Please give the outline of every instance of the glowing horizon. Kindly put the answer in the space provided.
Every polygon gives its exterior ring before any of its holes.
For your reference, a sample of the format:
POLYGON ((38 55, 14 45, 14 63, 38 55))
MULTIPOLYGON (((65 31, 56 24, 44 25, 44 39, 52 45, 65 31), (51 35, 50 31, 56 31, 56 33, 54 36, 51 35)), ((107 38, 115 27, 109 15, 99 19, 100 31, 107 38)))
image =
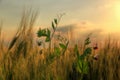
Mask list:
POLYGON ((76 25, 78 29, 77 29, 79 32, 81 26, 83 26, 84 25, 80 23, 85 23, 84 26, 87 27, 87 30, 98 29, 103 30, 103 33, 116 33, 120 32, 120 1, 118 0, 94 0, 88 0, 84 1, 78 0, 51 0, 53 1, 47 0, 26 0, 20 0, 22 1, 16 0, 11 0, 13 1, 7 0, 4 0, 0 1, 0 20, 4 21, 3 22, 3 29, 6 31, 5 34, 9 33, 11 30, 13 34, 15 29, 16 31, 18 24, 19 26, 20 19, 22 15, 22 10, 23 12, 24 8, 28 8, 28 9, 32 7, 33 12, 34 11, 38 10, 39 12, 39 16, 36 23, 35 28, 41 27, 49 27, 51 24, 51 22, 56 15, 60 13, 66 13, 66 14, 61 21, 60 26, 71 25, 71 24, 75 24, 75 27, 76 25))

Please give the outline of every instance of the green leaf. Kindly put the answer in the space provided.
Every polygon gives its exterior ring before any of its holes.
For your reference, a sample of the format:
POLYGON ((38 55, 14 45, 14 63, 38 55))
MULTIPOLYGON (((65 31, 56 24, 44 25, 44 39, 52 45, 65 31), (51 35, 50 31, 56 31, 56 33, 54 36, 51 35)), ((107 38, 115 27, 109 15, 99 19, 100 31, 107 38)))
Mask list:
POLYGON ((87 47, 82 55, 80 55, 79 60, 84 60, 86 56, 92 53, 92 51, 91 47, 88 47, 88 49, 87 47))
POLYGON ((92 53, 92 49, 93 48, 89 47, 85 49, 84 54, 86 57, 87 55, 92 53))
POLYGON ((41 29, 43 30, 40 29, 37 33, 37 35, 38 37, 47 36, 47 32, 46 29, 41 29))
POLYGON ((51 33, 51 32, 48 28, 47 30, 47 37, 50 37, 51 33))
POLYGON ((45 42, 49 42, 50 41, 50 37, 51 33, 49 29, 47 29, 46 32, 46 38, 45 42))
POLYGON ((42 37, 42 36, 46 37, 46 38, 45 42, 49 42, 50 41, 51 31, 47 28, 48 29, 43 29, 41 30, 40 28, 37 34, 38 37, 42 37))
POLYGON ((58 23, 57 19, 54 19, 55 24, 57 25, 58 23))
POLYGON ((84 74, 88 74, 89 66, 88 67, 88 62, 83 60, 79 60, 78 62, 77 69, 80 73, 84 74))
POLYGON ((79 73, 82 73, 83 64, 81 60, 78 60, 77 65, 77 69, 79 73))
POLYGON ((37 33, 37 37, 41 37, 42 35, 42 33, 40 29, 37 33))
POLYGON ((46 29, 44 29, 42 30, 41 31, 42 36, 46 36, 46 29))
POLYGON ((86 37, 85 44, 85 45, 89 45, 91 42, 89 36, 87 39, 86 37))
POLYGON ((52 27, 54 31, 55 29, 55 27, 53 22, 52 21, 52 27))
POLYGON ((62 49, 66 49, 66 46, 64 44, 60 43, 59 44, 62 49))
POLYGON ((79 60, 79 67, 81 70, 82 72, 83 70, 83 60, 79 60))
POLYGON ((85 55, 83 54, 79 56, 79 60, 84 60, 85 59, 85 55))
POLYGON ((58 56, 60 55, 60 48, 59 47, 55 47, 55 49, 54 53, 58 56))
POLYGON ((46 38, 45 42, 49 42, 50 41, 50 37, 46 37, 46 38))
POLYGON ((83 66, 83 72, 84 74, 88 74, 89 68, 88 62, 86 61, 84 61, 83 66))

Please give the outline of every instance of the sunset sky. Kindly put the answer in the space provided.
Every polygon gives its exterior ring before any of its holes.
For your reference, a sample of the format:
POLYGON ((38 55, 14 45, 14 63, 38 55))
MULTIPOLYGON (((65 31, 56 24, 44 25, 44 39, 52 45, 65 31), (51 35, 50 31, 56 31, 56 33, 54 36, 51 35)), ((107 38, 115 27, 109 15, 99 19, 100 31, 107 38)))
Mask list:
POLYGON ((93 31, 101 31, 104 33, 119 33, 120 31, 120 0, 0 0, 0 20, 4 21, 3 22, 3 28, 7 31, 14 31, 17 27, 20 21, 21 15, 22 17, 22 12, 24 9, 24 8, 28 9, 32 7, 33 10, 38 10, 39 12, 39 16, 37 20, 36 26, 35 26, 36 28, 40 26, 45 27, 50 26, 51 24, 51 22, 56 15, 60 13, 64 13, 67 15, 64 15, 60 24, 62 26, 66 26, 70 27, 67 25, 74 26, 75 26, 78 32, 83 29, 80 28, 84 28, 83 32, 84 31, 88 30, 93 31))

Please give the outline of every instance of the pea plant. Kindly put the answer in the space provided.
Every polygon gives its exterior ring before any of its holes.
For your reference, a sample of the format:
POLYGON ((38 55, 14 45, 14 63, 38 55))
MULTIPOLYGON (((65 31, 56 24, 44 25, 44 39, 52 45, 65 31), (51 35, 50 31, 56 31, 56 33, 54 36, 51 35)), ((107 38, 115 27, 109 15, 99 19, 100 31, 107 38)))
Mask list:
MULTIPOLYGON (((64 55, 65 51, 66 52, 69 42, 69 41, 64 38, 63 36, 59 35, 60 36, 57 38, 62 38, 62 40, 58 39, 57 43, 58 44, 60 45, 54 46, 52 47, 53 44, 52 43, 53 38, 55 38, 55 36, 59 36, 56 34, 55 34, 57 30, 59 22, 60 22, 61 18, 63 15, 59 15, 61 16, 58 16, 58 18, 55 18, 52 22, 51 24, 52 30, 47 28, 43 29, 40 28, 37 33, 37 37, 40 38, 44 37, 45 39, 45 41, 44 42, 49 44, 47 49, 49 50, 48 53, 47 57, 46 58, 46 63, 44 67, 45 68, 40 70, 43 70, 49 66, 51 64, 57 59, 59 59, 60 56, 64 55)), ((40 46, 42 43, 43 42, 39 42, 38 45, 40 46)))
POLYGON ((87 74, 88 74, 89 68, 89 63, 87 59, 88 59, 88 57, 92 52, 92 47, 89 46, 90 42, 91 44, 90 37, 88 36, 85 41, 84 46, 83 54, 80 55, 80 53, 78 49, 78 47, 79 46, 75 45, 74 52, 76 53, 77 57, 77 58, 74 64, 75 68, 76 71, 77 69, 77 71, 80 75, 80 79, 77 80, 83 80, 84 75, 87 74))

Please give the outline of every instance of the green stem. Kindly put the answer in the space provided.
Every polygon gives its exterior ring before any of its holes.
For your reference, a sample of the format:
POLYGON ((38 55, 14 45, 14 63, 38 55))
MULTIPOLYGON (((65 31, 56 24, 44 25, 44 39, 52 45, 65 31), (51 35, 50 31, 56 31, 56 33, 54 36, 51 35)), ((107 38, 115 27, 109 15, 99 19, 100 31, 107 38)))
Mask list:
POLYGON ((83 80, 83 74, 82 72, 80 80, 83 80))
POLYGON ((58 23, 57 23, 55 28, 52 34, 51 35, 50 41, 49 44, 49 53, 51 53, 51 48, 52 40, 56 31, 56 30, 61 19, 63 15, 61 15, 58 19, 58 23))

